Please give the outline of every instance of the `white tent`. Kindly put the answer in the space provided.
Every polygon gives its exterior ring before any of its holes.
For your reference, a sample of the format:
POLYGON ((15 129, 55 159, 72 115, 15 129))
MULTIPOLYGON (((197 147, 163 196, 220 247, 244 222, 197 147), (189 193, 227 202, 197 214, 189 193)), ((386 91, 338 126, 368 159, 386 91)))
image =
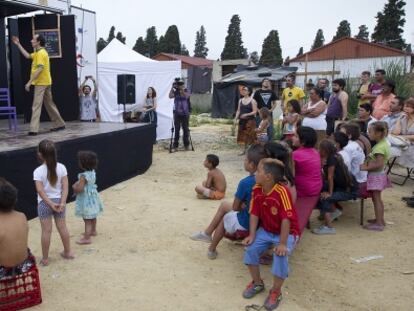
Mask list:
POLYGON ((101 117, 102 121, 111 122, 122 122, 123 105, 117 105, 117 74, 134 74, 136 87, 136 104, 130 105, 126 105, 126 110, 129 111, 142 107, 148 87, 153 86, 157 93, 157 114, 158 118, 157 135, 157 139, 165 139, 170 137, 171 132, 173 101, 168 96, 170 89, 175 77, 181 76, 181 61, 155 61, 144 56, 134 51, 114 38, 98 55, 99 104, 101 117))

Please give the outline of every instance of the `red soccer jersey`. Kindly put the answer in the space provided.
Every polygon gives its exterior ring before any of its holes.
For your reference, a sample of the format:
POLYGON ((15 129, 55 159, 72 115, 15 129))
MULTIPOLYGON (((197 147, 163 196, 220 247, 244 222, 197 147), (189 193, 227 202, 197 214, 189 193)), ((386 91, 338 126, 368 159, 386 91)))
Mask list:
POLYGON ((274 234, 280 235, 281 225, 283 219, 290 219, 290 230, 289 234, 299 236, 300 232, 298 224, 297 215, 292 203, 290 191, 286 187, 280 184, 276 184, 268 194, 265 194, 261 186, 257 185, 253 188, 253 192, 250 207, 250 214, 257 216, 263 229, 274 234))

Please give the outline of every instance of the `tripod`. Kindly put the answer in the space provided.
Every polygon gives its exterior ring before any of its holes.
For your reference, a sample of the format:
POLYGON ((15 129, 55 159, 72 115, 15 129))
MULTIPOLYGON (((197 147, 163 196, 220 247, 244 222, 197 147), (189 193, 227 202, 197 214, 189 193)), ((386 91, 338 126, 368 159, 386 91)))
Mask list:
MULTIPOLYGON (((171 135, 169 149, 169 153, 172 153, 173 146, 173 142, 175 130, 174 122, 174 118, 173 118, 171 126, 171 135)), ((191 133, 190 129, 188 129, 189 141, 191 146, 191 150, 194 151, 195 151, 192 140, 191 133)))

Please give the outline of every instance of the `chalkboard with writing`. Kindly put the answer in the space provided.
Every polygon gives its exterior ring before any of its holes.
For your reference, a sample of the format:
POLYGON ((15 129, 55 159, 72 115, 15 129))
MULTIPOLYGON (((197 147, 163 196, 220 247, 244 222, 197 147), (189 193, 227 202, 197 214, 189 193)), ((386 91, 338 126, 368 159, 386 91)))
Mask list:
POLYGON ((62 58, 60 31, 59 29, 38 29, 34 31, 35 34, 39 34, 43 36, 44 37, 46 42, 45 47, 45 48, 48 53, 50 58, 62 58))

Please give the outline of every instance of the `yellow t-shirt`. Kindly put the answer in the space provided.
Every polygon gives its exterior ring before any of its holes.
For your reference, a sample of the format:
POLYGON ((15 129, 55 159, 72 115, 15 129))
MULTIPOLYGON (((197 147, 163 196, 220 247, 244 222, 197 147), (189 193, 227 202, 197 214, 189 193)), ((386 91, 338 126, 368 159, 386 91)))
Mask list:
POLYGON ((31 54, 32 62, 31 71, 31 75, 33 75, 36 70, 37 70, 39 66, 43 66, 43 69, 37 78, 32 83, 32 85, 40 85, 44 86, 51 85, 52 83, 50 71, 50 66, 49 57, 47 52, 44 48, 40 48, 40 49, 31 54))
MULTIPOLYGON (((358 95, 360 96, 364 95, 368 93, 369 85, 371 84, 367 83, 361 85, 358 91, 358 95)), ((370 100, 368 99, 359 99, 358 102, 358 106, 359 106, 366 103, 370 103, 370 100)))
POLYGON ((305 94, 302 88, 295 86, 292 88, 286 87, 283 91, 282 95, 284 108, 284 112, 287 113, 287 104, 290 100, 294 99, 299 101, 305 97, 305 94))

